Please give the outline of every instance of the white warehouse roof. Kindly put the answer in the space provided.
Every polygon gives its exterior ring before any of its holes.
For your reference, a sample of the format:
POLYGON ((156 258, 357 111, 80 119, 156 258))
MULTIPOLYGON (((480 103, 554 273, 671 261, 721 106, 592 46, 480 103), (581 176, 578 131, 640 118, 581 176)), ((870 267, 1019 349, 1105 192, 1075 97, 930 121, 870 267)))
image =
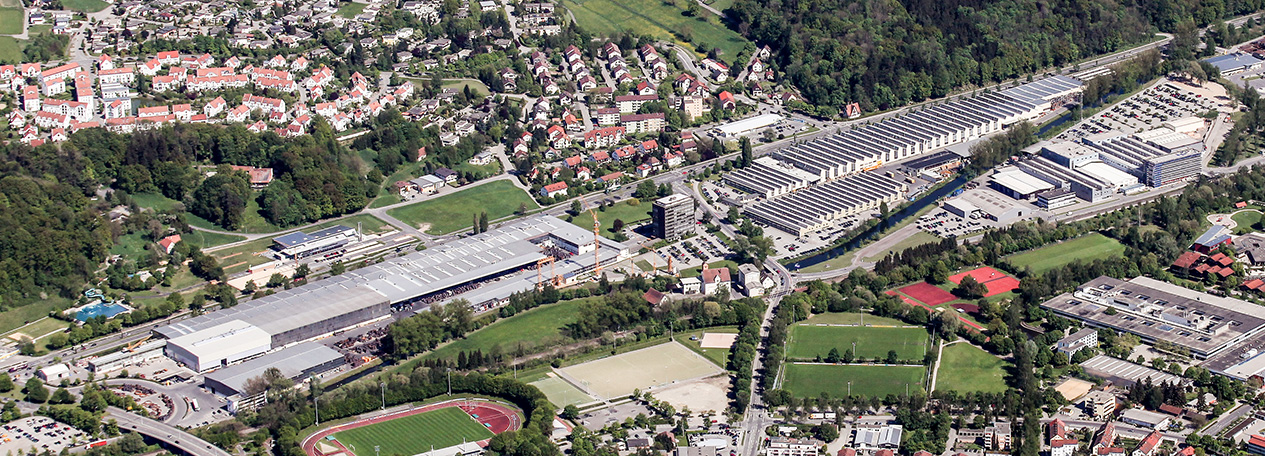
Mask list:
POLYGON ((764 114, 732 122, 716 127, 716 131, 724 135, 730 136, 737 135, 776 124, 784 119, 781 115, 773 114, 764 114))
POLYGON ((212 327, 170 339, 168 343, 168 347, 177 347, 202 360, 210 360, 231 359, 244 352, 263 347, 265 351, 271 346, 271 336, 260 328, 240 320, 233 320, 212 327))

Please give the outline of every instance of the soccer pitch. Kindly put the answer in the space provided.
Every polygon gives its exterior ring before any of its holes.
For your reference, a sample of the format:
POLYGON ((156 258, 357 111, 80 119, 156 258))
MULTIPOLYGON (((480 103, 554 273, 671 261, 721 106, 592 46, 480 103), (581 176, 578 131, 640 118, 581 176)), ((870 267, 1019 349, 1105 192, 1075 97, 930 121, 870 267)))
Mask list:
POLYGON ((412 455, 461 444, 467 442, 475 442, 490 438, 495 434, 458 407, 447 407, 440 409, 338 432, 333 436, 341 443, 359 456, 374 455, 374 445, 379 446, 378 454, 390 455, 395 454, 412 455))
POLYGON ((783 388, 796 397, 817 397, 824 392, 833 397, 846 397, 850 393, 855 396, 872 397, 885 397, 889 395, 904 395, 907 390, 910 395, 924 394, 925 388, 923 384, 925 368, 921 366, 824 365, 812 364, 786 364, 783 388))
POLYGON ((832 348, 837 348, 841 355, 856 345, 854 356, 871 359, 876 358, 885 359, 889 351, 894 350, 900 360, 921 361, 925 355, 928 334, 926 330, 921 328, 884 327, 814 326, 801 324, 792 327, 787 349, 787 357, 794 359, 813 359, 818 356, 825 358, 832 348))

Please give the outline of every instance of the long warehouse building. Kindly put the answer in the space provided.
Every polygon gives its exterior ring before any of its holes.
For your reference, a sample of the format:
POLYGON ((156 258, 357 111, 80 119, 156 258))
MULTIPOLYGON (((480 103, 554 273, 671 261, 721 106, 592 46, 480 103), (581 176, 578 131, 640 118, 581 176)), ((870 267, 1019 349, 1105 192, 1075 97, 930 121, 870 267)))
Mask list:
MULTIPOLYGON (((449 298, 474 287, 460 287, 512 275, 521 275, 549 255, 562 256, 553 267, 562 274, 575 275, 591 269, 596 245, 592 232, 554 217, 537 216, 498 227, 488 232, 451 242, 288 290, 155 329, 154 334, 168 340, 167 355, 199 371, 225 366, 269 351, 364 324, 389 315, 392 308, 449 298)), ((603 265, 628 257, 628 247, 605 238, 599 238, 603 265)), ((501 295, 531 287, 532 281, 513 281, 514 289, 498 288, 501 295)))
POLYGON ((1063 76, 1053 76, 998 92, 992 92, 930 107, 899 117, 820 138, 778 151, 775 156, 827 181, 875 168, 887 162, 904 159, 945 147, 969 141, 1001 130, 1006 126, 1036 118, 1068 101, 1082 91, 1082 82, 1063 76))
POLYGON ((906 184, 874 173, 865 173, 822 184, 781 198, 767 200, 745 209, 744 213, 756 221, 797 236, 803 236, 810 232, 831 226, 834 220, 876 208, 885 202, 891 204, 901 200, 907 188, 906 184))

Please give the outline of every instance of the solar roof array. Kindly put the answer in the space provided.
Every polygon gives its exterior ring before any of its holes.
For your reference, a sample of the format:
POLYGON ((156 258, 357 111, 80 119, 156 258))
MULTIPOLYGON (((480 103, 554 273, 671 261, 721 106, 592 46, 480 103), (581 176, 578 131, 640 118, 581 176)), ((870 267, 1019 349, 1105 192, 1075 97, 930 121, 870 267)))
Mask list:
POLYGON ((780 198, 765 201, 746 209, 744 213, 756 220, 792 234, 798 235, 827 226, 833 220, 877 206, 883 201, 889 201, 900 198, 905 189, 904 183, 873 173, 863 173, 830 182, 780 198))
POLYGON ((998 92, 992 92, 930 107, 893 119, 846 131, 781 150, 777 154, 781 159, 792 163, 797 167, 829 179, 860 171, 886 161, 897 160, 974 138, 1000 129, 1005 125, 1024 120, 1039 113, 1053 98, 1077 89, 1082 85, 1080 81, 1064 76, 1054 76, 998 92))

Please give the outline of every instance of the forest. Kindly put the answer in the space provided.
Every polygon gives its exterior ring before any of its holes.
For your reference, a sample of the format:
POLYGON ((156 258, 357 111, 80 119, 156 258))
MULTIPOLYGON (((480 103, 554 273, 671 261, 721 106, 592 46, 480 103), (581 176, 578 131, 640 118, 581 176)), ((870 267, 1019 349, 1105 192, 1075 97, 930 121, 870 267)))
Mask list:
POLYGON ((887 109, 946 95, 956 89, 978 87, 1075 63, 1093 56, 1118 51, 1152 40, 1156 31, 1191 37, 1196 28, 1230 16, 1254 12, 1262 7, 1261 0, 1170 0, 1147 2, 1124 0, 1041 1, 1031 0, 849 0, 842 2, 815 0, 737 0, 728 12, 733 27, 748 38, 772 49, 771 63, 781 68, 818 114, 829 118, 847 103, 858 102, 865 111, 887 109))

